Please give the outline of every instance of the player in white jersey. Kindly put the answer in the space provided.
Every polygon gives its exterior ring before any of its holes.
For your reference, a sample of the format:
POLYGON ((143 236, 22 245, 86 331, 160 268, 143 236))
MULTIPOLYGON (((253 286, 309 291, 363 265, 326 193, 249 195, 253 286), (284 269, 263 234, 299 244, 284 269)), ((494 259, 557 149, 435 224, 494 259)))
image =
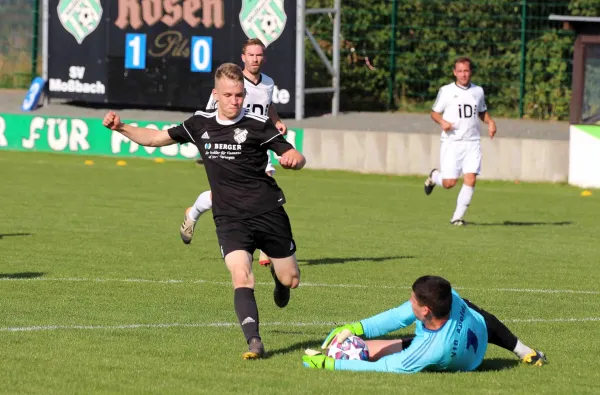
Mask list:
POLYGON ((456 60, 453 71, 456 78, 456 82, 442 87, 439 91, 431 113, 432 119, 441 126, 440 170, 434 168, 425 182, 424 190, 426 195, 430 195, 436 185, 449 189, 455 186, 461 173, 464 175, 463 184, 458 196, 456 209, 450 222, 454 225, 461 226, 466 223, 463 218, 472 199, 477 176, 481 170, 480 120, 488 124, 488 133, 491 139, 496 133, 496 124, 487 111, 483 88, 471 83, 471 59, 463 57, 456 60))
MULTIPOLYGON (((244 86, 246 93, 243 105, 251 112, 264 116, 268 116, 282 134, 287 133, 287 127, 280 119, 272 102, 272 96, 275 84, 271 78, 260 72, 265 59, 264 55, 265 45, 258 39, 254 38, 246 41, 242 49, 241 59, 244 64, 244 86)), ((210 190, 200 194, 193 206, 186 209, 184 220, 180 228, 180 234, 184 244, 189 244, 192 239, 196 222, 202 214, 212 208, 212 195, 210 190)), ((267 153, 268 162, 265 171, 269 176, 273 176, 276 171, 267 153)), ((218 103, 211 93, 206 109, 217 109, 218 103)), ((260 250, 259 264, 264 265, 270 265, 270 259, 260 250)))

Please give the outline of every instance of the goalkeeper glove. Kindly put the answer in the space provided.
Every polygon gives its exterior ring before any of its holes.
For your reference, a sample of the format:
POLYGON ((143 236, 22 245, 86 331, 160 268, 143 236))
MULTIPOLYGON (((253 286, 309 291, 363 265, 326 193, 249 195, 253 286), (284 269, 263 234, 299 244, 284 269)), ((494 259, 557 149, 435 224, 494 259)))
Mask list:
POLYGON ((310 353, 306 352, 308 353, 302 357, 304 367, 320 369, 333 370, 335 369, 335 359, 316 352, 310 353))
POLYGON ((360 336, 364 335, 364 331, 361 322, 357 322, 348 324, 334 329, 330 332, 320 348, 325 349, 330 345, 334 338, 337 338, 338 343, 342 342, 347 338, 352 335, 356 336, 360 336))

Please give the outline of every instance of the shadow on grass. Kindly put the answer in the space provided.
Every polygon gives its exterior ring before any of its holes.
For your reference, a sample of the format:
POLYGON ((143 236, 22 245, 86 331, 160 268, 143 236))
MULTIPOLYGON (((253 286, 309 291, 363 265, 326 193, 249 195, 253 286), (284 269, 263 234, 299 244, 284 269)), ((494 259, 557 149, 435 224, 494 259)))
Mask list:
POLYGON ((318 265, 337 264, 341 264, 351 262, 363 261, 378 262, 382 262, 399 259, 412 259, 416 256, 389 256, 387 257, 345 257, 347 258, 339 257, 324 258, 314 259, 303 259, 299 260, 299 263, 304 263, 307 265, 318 265))
POLYGON ((503 358, 494 358, 490 359, 484 359, 482 363, 475 372, 483 372, 498 371, 515 368, 520 365, 520 361, 514 358, 513 359, 503 358))
MULTIPOLYGON (((514 368, 519 367, 520 361, 515 359, 501 358, 494 358, 490 359, 484 359, 480 366, 474 371, 469 373, 476 373, 495 372, 514 368)), ((466 372, 457 371, 453 372, 443 371, 428 371, 423 373, 427 374, 438 375, 450 375, 463 374, 466 372)))
POLYGON ((573 221, 551 222, 530 222, 508 221, 502 221, 504 222, 492 223, 487 223, 467 222, 467 225, 482 226, 564 226, 573 224, 573 221))
POLYGON ((0 273, 0 279, 18 279, 35 278, 44 276, 47 273, 41 272, 23 272, 19 273, 0 273))
POLYGON ((299 360, 304 354, 304 349, 310 348, 316 350, 320 350, 320 347, 324 339, 311 339, 292 344, 286 347, 277 349, 269 350, 267 348, 266 359, 280 354, 285 354, 293 352, 299 352, 298 354, 299 360))
POLYGON ((26 236, 30 236, 33 234, 29 233, 9 233, 5 234, 0 234, 0 240, 4 238, 5 237, 11 237, 26 236))

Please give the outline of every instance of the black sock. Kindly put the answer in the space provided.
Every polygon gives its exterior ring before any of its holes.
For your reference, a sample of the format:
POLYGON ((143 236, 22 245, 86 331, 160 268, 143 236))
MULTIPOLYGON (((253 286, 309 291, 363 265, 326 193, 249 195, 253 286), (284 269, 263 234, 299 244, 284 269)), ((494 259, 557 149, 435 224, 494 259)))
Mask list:
POLYGON ((511 352, 515 349, 518 339, 502 322, 493 315, 475 305, 467 299, 463 299, 469 307, 482 315, 486 323, 488 334, 488 342, 506 349, 511 352))
POLYGON ((255 298, 253 289, 249 288, 237 288, 234 292, 234 307, 243 332, 247 342, 249 342, 251 338, 255 337, 260 339, 259 332, 259 320, 257 304, 255 298))

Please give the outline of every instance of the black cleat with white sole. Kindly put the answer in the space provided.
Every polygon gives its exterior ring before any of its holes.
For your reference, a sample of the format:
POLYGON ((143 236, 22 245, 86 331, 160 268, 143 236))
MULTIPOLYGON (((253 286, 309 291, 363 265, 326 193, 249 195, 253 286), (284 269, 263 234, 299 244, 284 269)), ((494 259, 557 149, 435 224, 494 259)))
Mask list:
POLYGON ((290 288, 287 287, 280 282, 275 272, 274 265, 271 265, 270 268, 271 274, 273 278, 275 283, 274 294, 273 293, 275 303, 278 307, 282 308, 286 307, 289 302, 290 298, 290 288))
POLYGON ((430 195, 436 185, 436 184, 432 177, 433 172, 437 170, 438 169, 432 169, 430 173, 428 178, 425 180, 424 187, 424 191, 426 195, 430 195))

